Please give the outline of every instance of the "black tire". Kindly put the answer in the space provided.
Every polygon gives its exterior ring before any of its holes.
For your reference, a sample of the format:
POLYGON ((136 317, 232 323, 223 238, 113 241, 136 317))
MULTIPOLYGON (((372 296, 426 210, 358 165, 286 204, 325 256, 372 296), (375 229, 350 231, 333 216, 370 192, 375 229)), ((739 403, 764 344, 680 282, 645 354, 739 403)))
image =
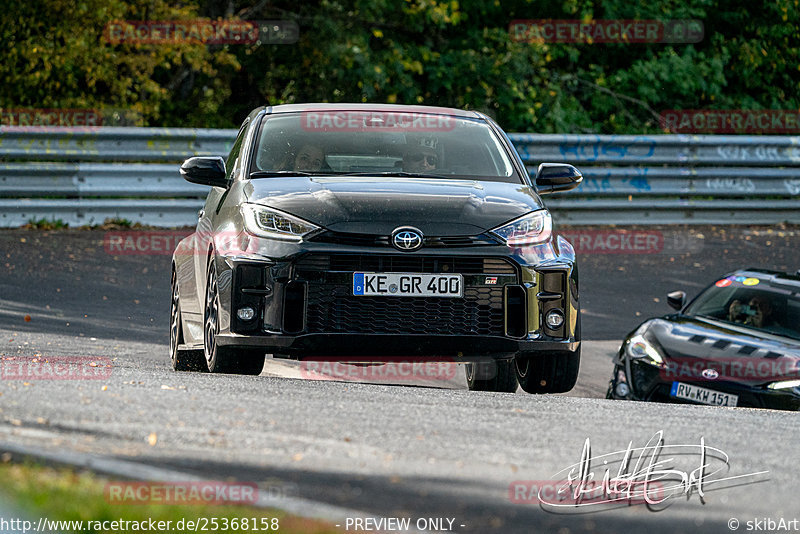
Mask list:
POLYGON ((182 322, 180 308, 180 302, 175 270, 173 268, 171 280, 172 292, 170 314, 170 343, 169 345, 172 368, 176 371, 193 371, 204 372, 208 370, 205 364, 204 352, 202 350, 180 349, 177 347, 184 342, 182 327, 182 322))
POLYGON ((204 310, 204 348, 203 352, 207 370, 212 373, 222 373, 252 375, 259 375, 263 369, 265 358, 265 351, 257 349, 247 349, 219 346, 216 341, 216 337, 219 333, 219 295, 217 282, 216 267, 212 258, 209 264, 207 276, 205 305, 204 310))
POLYGON ((465 369, 468 387, 473 391, 488 391, 495 392, 516 393, 518 385, 513 358, 507 360, 498 360, 482 361, 465 364, 465 369))
POLYGON ((554 393, 562 393, 570 391, 575 385, 579 374, 581 350, 580 345, 576 351, 568 351, 545 353, 519 353, 515 359, 516 378, 524 391, 531 394, 554 393))

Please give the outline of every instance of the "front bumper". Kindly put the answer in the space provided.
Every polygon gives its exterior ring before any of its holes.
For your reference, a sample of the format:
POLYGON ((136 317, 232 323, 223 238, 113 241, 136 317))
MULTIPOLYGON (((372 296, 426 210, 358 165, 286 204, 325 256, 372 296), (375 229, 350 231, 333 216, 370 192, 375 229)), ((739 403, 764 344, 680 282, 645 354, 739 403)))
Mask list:
POLYGON ((373 361, 385 357, 417 356, 467 359, 477 357, 507 358, 518 352, 573 351, 578 350, 578 277, 573 256, 561 255, 551 244, 531 250, 518 250, 509 256, 507 247, 484 246, 459 249, 426 249, 418 253, 378 252, 373 248, 308 246, 308 248, 277 258, 233 256, 217 257, 222 313, 217 341, 220 345, 264 348, 266 352, 292 357, 357 356, 373 361), (464 278, 464 296, 457 298, 401 297, 366 297, 353 295, 353 272, 458 273, 464 278), (544 322, 545 315, 555 308, 566 317, 562 325, 553 329, 544 322), (237 309, 253 308, 253 318, 244 322, 237 315, 237 309), (531 265, 530 258, 541 260, 531 265))
POLYGON ((515 340, 497 337, 432 335, 395 335, 329 334, 303 334, 294 336, 269 334, 265 335, 229 334, 217 335, 217 344, 225 346, 264 348, 266 352, 296 357, 347 357, 356 361, 372 361, 402 359, 408 357, 419 357, 438 358, 450 361, 466 361, 488 358, 503 359, 512 357, 516 352, 542 352, 575 351, 581 342, 576 340, 515 340))
POLYGON ((624 358, 615 364, 606 397, 611 399, 690 404, 700 404, 689 400, 674 398, 669 394, 674 380, 684 383, 735 395, 739 398, 737 406, 785 410, 800 410, 800 396, 790 391, 773 390, 762 387, 726 381, 691 380, 665 377, 662 370, 649 364, 624 358), (618 388, 621 381, 626 384, 628 388, 618 388), (620 395, 620 389, 628 391, 626 395, 620 395))

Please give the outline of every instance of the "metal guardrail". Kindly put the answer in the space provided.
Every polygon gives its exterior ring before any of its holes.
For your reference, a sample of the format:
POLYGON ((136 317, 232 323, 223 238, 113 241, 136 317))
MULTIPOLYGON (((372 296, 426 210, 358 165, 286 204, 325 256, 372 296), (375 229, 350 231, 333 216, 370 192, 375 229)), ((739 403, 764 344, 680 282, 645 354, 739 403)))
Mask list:
MULTIPOLYGON (((625 136, 511 134, 511 138, 531 172, 543 161, 574 163, 584 174, 584 184, 569 193, 547 197, 546 202, 561 223, 577 224, 772 223, 785 221, 800 223, 800 137, 778 136, 691 136, 685 135, 625 136)), ((183 181, 178 174, 178 163, 193 155, 227 155, 237 131, 154 128, 102 128, 81 130, 35 129, 0 129, 0 227, 17 227, 33 219, 61 220, 71 225, 98 224, 111 217, 158 226, 193 225, 208 188, 183 181)))
POLYGON ((633 136, 554 135, 514 134, 512 140, 531 171, 542 161, 561 161, 575 164, 584 173, 585 181, 577 190, 547 198, 547 206, 559 216, 558 221, 575 224, 594 224, 755 223, 800 222, 800 137, 780 136, 697 136, 683 135, 633 136))
POLYGON ((144 128, 130 127, 64 128, 30 127, 5 128, 0 131, 0 160, 43 161, 106 162, 178 162, 193 155, 215 155, 228 153, 237 133, 235 130, 219 129, 144 128))
POLYGON ((60 220, 72 226, 100 224, 107 219, 124 219, 145 224, 164 227, 194 225, 209 188, 186 182, 180 177, 177 165, 186 158, 197 155, 227 155, 238 132, 226 129, 186 129, 110 127, 77 129, 39 128, 22 128, 0 129, 0 227, 18 227, 32 220, 60 220))

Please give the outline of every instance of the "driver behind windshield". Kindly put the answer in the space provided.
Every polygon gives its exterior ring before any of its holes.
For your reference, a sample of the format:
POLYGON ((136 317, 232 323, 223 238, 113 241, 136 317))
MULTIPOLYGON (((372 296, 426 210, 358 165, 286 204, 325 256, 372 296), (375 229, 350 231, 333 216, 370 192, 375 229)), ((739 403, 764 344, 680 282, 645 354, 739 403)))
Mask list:
POLYGON ((305 143, 296 152, 289 152, 277 168, 282 171, 293 171, 312 172, 322 170, 330 170, 325 161, 325 154, 322 148, 312 143, 305 143))
POLYGON ((300 171, 318 171, 322 169, 325 164, 325 155, 323 151, 320 147, 309 144, 306 144, 298 151, 293 170, 300 171))
POLYGON ((748 303, 744 304, 737 299, 732 302, 729 307, 729 320, 735 322, 760 328, 768 327, 777 325, 773 308, 769 300, 762 296, 755 296, 750 299, 748 303))
POLYGON ((436 170, 439 162, 438 149, 438 139, 435 137, 421 137, 412 139, 403 156, 403 171, 415 173, 427 173, 436 170))
POLYGON ((728 320, 732 322, 746 325, 779 335, 786 335, 792 337, 797 337, 797 331, 782 324, 786 317, 778 311, 779 306, 776 307, 775 303, 766 295, 755 295, 745 304, 737 299, 730 303, 728 314, 728 320))

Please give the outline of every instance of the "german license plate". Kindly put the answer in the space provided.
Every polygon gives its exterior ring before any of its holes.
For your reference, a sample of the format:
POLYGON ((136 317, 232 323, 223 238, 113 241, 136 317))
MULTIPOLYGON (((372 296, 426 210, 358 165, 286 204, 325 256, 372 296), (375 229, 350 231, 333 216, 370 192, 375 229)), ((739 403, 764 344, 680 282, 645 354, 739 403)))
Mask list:
POLYGON ((358 296, 416 297, 447 297, 454 298, 463 296, 463 277, 459 274, 433 274, 411 273, 378 273, 356 272, 353 276, 353 295, 358 296))
POLYGON ((670 395, 676 398, 688 400, 708 405, 723 406, 737 406, 738 400, 738 396, 701 387, 673 381, 670 395))

